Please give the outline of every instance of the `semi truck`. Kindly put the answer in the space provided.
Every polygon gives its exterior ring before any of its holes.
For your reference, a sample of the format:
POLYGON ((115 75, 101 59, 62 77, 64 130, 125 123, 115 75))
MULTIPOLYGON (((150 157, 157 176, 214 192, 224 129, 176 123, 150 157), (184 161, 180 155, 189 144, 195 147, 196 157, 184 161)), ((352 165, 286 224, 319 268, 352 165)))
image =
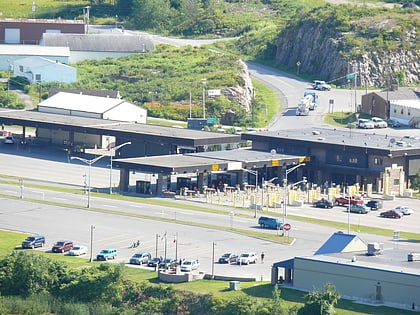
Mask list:
POLYGON ((311 92, 307 91, 304 93, 304 97, 309 96, 313 97, 312 98, 312 100, 310 104, 309 110, 315 110, 315 109, 318 105, 318 96, 315 92, 311 92))
POLYGON ((296 113, 297 116, 304 116, 309 114, 309 111, 312 106, 313 100, 313 99, 312 95, 306 95, 308 96, 304 96, 299 102, 297 106, 296 113))

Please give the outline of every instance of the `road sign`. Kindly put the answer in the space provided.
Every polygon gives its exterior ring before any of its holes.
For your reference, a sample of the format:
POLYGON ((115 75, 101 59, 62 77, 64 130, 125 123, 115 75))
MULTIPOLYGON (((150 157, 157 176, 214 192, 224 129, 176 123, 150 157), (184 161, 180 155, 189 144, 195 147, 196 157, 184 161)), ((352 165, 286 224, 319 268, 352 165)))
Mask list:
POLYGON ((288 231, 291 229, 291 225, 289 223, 285 223, 283 226, 283 230, 288 231))

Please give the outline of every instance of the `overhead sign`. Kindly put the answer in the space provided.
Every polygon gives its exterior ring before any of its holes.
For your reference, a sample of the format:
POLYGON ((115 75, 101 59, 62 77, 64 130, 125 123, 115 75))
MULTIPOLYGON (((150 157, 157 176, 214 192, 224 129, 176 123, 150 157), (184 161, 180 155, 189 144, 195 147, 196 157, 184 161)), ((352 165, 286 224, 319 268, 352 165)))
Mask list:
POLYGON ((227 168, 227 170, 238 170, 242 169, 242 162, 229 162, 227 168))

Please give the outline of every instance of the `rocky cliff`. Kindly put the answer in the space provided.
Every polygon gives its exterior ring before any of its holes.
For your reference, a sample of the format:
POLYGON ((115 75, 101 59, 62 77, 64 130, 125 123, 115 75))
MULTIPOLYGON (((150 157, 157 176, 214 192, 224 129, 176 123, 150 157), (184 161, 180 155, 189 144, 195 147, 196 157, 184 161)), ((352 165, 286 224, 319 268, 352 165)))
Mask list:
MULTIPOLYGON (((399 83, 412 84, 420 82, 420 51, 415 49, 396 49, 389 51, 371 51, 360 52, 352 57, 345 58, 346 53, 342 53, 345 46, 345 33, 329 29, 322 24, 317 24, 310 21, 306 21, 298 25, 285 30, 277 42, 277 50, 274 63, 294 69, 302 74, 306 74, 340 85, 347 84, 346 73, 357 73, 357 85, 372 87, 383 87, 399 83)), ((415 30, 411 30, 409 35, 413 41, 417 40, 415 30)))

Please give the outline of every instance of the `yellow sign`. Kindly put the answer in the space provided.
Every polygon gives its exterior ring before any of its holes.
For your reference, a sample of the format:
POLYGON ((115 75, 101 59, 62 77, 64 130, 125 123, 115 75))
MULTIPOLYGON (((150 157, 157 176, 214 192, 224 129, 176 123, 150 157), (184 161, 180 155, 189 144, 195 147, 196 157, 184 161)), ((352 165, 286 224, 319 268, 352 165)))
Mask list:
POLYGON ((280 165, 279 160, 271 160, 271 166, 279 166, 280 165))
POLYGON ((218 171, 219 169, 219 165, 217 164, 213 164, 212 167, 212 171, 218 171))

